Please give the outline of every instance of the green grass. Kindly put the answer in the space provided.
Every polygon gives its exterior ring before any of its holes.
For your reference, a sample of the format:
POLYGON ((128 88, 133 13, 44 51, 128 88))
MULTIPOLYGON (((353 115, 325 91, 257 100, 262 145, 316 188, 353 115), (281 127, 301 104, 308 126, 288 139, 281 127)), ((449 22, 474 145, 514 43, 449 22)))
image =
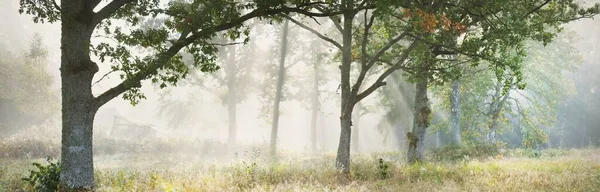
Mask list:
MULTIPOLYGON (((433 162, 410 165, 403 163, 400 155, 391 153, 383 154, 364 154, 353 156, 351 177, 338 175, 333 167, 334 157, 331 153, 309 156, 298 154, 287 155, 275 163, 256 155, 237 158, 227 162, 198 159, 193 156, 171 156, 167 158, 156 156, 96 156, 96 178, 98 191, 600 191, 600 149, 581 149, 579 150, 552 150, 542 151, 542 156, 530 157, 517 150, 507 151, 502 155, 485 159, 455 161, 449 162, 433 162), (381 156, 388 168, 382 169, 378 160, 381 156), (384 171, 387 176, 382 178, 384 171)), ((43 162, 43 159, 0 158, 0 191, 28 191, 26 184, 19 179, 27 174, 32 162, 43 162)))

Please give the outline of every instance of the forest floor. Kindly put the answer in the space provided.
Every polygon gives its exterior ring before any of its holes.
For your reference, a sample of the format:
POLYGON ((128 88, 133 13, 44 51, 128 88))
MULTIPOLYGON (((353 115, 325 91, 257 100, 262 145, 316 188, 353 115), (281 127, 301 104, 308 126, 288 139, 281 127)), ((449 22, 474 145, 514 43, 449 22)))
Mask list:
MULTIPOLYGON (((392 153, 364 154, 352 156, 351 176, 345 177, 337 174, 333 166, 334 154, 325 154, 310 156, 297 154, 284 156, 275 162, 270 162, 258 154, 247 155, 230 162, 203 160, 195 161, 193 156, 159 155, 143 155, 131 156, 125 155, 99 156, 95 157, 97 191, 422 191, 587 191, 600 191, 600 149, 575 149, 571 150, 548 150, 534 155, 513 151, 504 156, 500 155, 483 159, 446 162, 432 162, 413 165, 407 165, 400 160, 400 155, 392 153)), ((31 163, 38 162, 45 164, 45 159, 0 158, 0 191, 24 191, 31 188, 19 178, 25 177, 33 167, 31 163)))

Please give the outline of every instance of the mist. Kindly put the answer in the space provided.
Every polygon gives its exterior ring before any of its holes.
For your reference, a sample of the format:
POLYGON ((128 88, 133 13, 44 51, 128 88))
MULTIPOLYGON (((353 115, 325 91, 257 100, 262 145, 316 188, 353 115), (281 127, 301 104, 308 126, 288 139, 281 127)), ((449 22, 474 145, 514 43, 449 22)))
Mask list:
MULTIPOLYGON (((213 36, 210 42, 217 44, 215 62, 219 68, 213 72, 202 72, 193 53, 181 51, 181 60, 188 74, 175 80, 159 77, 171 75, 167 70, 159 70, 155 79, 148 78, 140 82, 138 94, 144 95, 137 101, 121 94, 100 107, 93 117, 93 163, 103 176, 122 170, 152 171, 169 170, 179 174, 200 167, 220 174, 213 165, 224 167, 257 161, 266 167, 275 164, 268 155, 272 129, 273 113, 281 55, 283 23, 275 21, 252 19, 245 22, 248 32, 231 39, 225 31, 213 36)), ((523 80, 507 87, 501 77, 518 70, 508 68, 499 75, 491 62, 483 61, 481 65, 469 68, 465 63, 459 72, 441 70, 432 73, 425 97, 431 112, 422 143, 428 159, 436 159, 454 146, 452 90, 454 82, 460 80, 462 114, 456 122, 460 126, 458 134, 465 146, 489 146, 483 143, 501 143, 498 152, 486 160, 517 154, 519 150, 539 151, 565 150, 578 154, 569 157, 578 160, 600 148, 600 30, 600 21, 595 17, 576 20, 565 25, 552 42, 544 46, 534 40, 523 43, 528 54, 523 60, 523 80), (506 98, 506 105, 493 109, 502 98, 506 98), (501 86, 510 88, 501 93, 501 86), (528 84, 521 89, 517 83, 528 84)), ((26 159, 25 163, 38 162, 46 156, 61 160, 62 121, 61 116, 61 23, 34 23, 30 15, 18 13, 19 2, 15 0, 0 1, 0 62, 2 70, 0 76, 0 115, 0 155, 4 164, 17 166, 16 159, 26 159)), ((333 169, 333 157, 340 152, 344 106, 341 62, 344 55, 337 47, 313 33, 319 33, 335 41, 342 42, 342 36, 328 17, 295 18, 305 26, 290 21, 286 40, 287 47, 276 138, 277 155, 281 162, 301 161, 307 164, 302 170, 310 168, 312 162, 322 162, 333 169), (312 33, 306 27, 317 30, 312 33)), ((396 172, 403 173, 404 160, 410 156, 411 136, 420 126, 414 118, 421 104, 415 100, 419 81, 416 63, 420 55, 410 55, 404 66, 385 78, 385 84, 353 106, 351 156, 359 167, 379 167, 384 160, 401 165, 396 172)), ((96 97, 119 85, 127 75, 122 68, 115 70, 121 63, 90 54, 90 59, 100 67, 93 77, 91 91, 96 97)), ((384 62, 367 71, 360 92, 367 90, 368 86, 378 84, 378 78, 387 68, 384 62)), ((114 47, 119 43, 99 31, 90 38, 92 46, 105 43, 114 47)), ((165 18, 142 19, 136 28, 147 29, 160 27, 165 18)), ((411 41, 401 40, 390 55, 398 58, 409 46, 411 41)), ((350 82, 356 82, 363 67, 357 64, 350 67, 350 82)), ((153 54, 145 48, 128 47, 133 56, 153 54)), ((129 22, 115 22, 111 27, 134 28, 129 22)), ((27 173, 26 165, 18 164, 21 169, 15 171, 14 176, 27 173)), ((456 61, 467 63, 472 61, 456 55, 456 61)), ((224 188, 210 188, 202 185, 201 189, 230 191, 224 188)), ((373 37, 376 44, 390 37, 373 37)), ((351 62, 359 63, 363 58, 356 56, 351 62)), ((367 14, 354 25, 366 22, 367 14)), ((6 187, 8 182, 1 181, 0 191, 6 187)), ((357 42, 362 32, 352 35, 357 42)), ((353 58, 360 48, 352 48, 353 58)), ((596 158, 590 166, 600 163, 596 158)), ((350 190, 357 186, 345 186, 350 190)), ((111 187, 99 189, 110 191, 111 187)), ((252 189, 240 187, 241 191, 252 189)))

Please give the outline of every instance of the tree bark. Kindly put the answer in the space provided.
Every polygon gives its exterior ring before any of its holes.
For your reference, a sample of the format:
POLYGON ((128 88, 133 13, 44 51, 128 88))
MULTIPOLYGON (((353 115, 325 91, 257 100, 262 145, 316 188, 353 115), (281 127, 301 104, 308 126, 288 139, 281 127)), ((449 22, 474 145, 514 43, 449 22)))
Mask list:
POLYGON ((352 143, 352 150, 357 153, 359 152, 359 130, 361 115, 362 111, 362 107, 359 103, 358 105, 357 103, 356 108, 354 111, 355 114, 353 116, 354 119, 352 123, 353 123, 352 143))
POLYGON ((62 133, 60 187, 61 189, 78 190, 93 190, 94 186, 94 173, 92 144, 93 134, 93 120, 98 108, 91 90, 92 80, 94 75, 98 70, 98 66, 90 60, 89 50, 91 35, 95 26, 87 16, 93 14, 86 1, 66 1, 62 0, 62 6, 64 11, 62 12, 61 35, 61 65, 60 69, 61 73, 62 97, 62 133))
POLYGON ((425 137, 427 129, 429 125, 431 116, 431 110, 429 104, 429 100, 427 96, 427 92, 428 82, 427 78, 421 78, 417 80, 415 87, 416 87, 415 102, 413 131, 407 133, 407 139, 409 144, 408 149, 407 157, 410 164, 421 161, 423 160, 424 144, 425 137))
POLYGON ((237 101, 236 76, 236 64, 237 66, 236 59, 236 46, 232 46, 230 49, 227 64, 227 68, 226 72, 227 80, 228 93, 227 97, 228 113, 228 144, 231 146, 235 145, 237 138, 237 101))
POLYGON ((287 48, 288 26, 288 20, 286 20, 283 25, 282 32, 282 38, 281 47, 278 76, 278 80, 277 82, 275 99, 274 104, 273 117, 271 133, 270 148, 270 155, 275 158, 276 152, 277 136, 278 132, 279 112, 279 105, 281 100, 282 90, 284 82, 285 74, 285 60, 287 52, 287 48))
MULTIPOLYGON (((352 59, 352 32, 354 13, 348 11, 344 16, 342 36, 342 62, 340 67, 341 73, 341 96, 342 94, 341 102, 340 121, 341 129, 339 142, 336 159, 336 169, 347 175, 350 170, 350 147, 351 137, 352 115, 356 95, 352 94, 350 83, 350 74, 352 59)), ((353 0, 344 0, 344 6, 350 10, 353 6, 353 0)))
POLYGON ((313 89, 313 91, 311 100, 312 106, 311 118, 310 137, 311 147, 313 152, 317 152, 317 117, 319 109, 319 77, 319 69, 318 62, 315 62, 313 66, 314 70, 313 89))
POLYGON ((460 121, 461 113, 461 105, 460 84, 460 80, 457 79, 452 82, 452 88, 449 100, 450 100, 450 108, 451 108, 449 120, 450 118, 451 142, 454 145, 460 145, 462 144, 461 135, 460 121))

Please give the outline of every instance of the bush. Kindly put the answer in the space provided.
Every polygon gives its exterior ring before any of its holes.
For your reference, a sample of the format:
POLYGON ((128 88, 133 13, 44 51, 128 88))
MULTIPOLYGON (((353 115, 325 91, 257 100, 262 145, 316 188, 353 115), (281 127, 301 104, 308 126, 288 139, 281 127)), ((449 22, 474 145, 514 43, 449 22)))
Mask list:
POLYGON ((45 166, 38 163, 32 163, 38 170, 30 170, 30 174, 27 178, 22 178, 22 180, 27 182, 31 187, 35 189, 35 191, 46 192, 53 192, 58 190, 59 181, 60 177, 60 172, 61 166, 60 162, 53 162, 52 157, 47 157, 46 159, 49 164, 45 166))
POLYGON ((51 140, 31 139, 8 138, 0 141, 0 156, 7 158, 42 158, 47 155, 54 156, 58 156, 60 153, 60 147, 59 143, 51 140))
POLYGON ((500 150, 502 147, 494 144, 482 143, 476 144, 468 144, 460 146, 456 145, 449 145, 444 147, 431 150, 429 155, 431 160, 440 161, 455 161, 467 159, 478 158, 484 158, 496 156, 500 154, 500 150))
POLYGON ((377 168, 379 175, 381 179, 387 179, 389 176, 389 164, 386 162, 381 158, 378 159, 378 164, 377 168))

